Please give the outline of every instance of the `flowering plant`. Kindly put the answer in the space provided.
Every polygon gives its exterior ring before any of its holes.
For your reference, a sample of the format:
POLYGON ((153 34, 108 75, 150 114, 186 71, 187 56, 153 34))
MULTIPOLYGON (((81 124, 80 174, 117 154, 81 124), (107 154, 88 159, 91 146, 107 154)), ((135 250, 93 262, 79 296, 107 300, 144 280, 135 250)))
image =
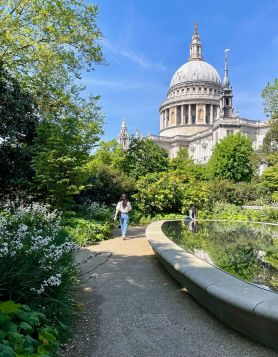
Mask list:
POLYGON ((73 261, 73 252, 78 246, 70 240, 60 224, 60 216, 57 211, 49 212, 46 206, 36 203, 26 206, 21 205, 17 208, 6 208, 1 212, 0 219, 0 300, 4 301, 8 299, 12 299, 17 302, 24 303, 28 303, 34 306, 44 306, 50 308, 53 302, 61 299, 64 301, 70 287, 74 282, 76 274, 73 261))

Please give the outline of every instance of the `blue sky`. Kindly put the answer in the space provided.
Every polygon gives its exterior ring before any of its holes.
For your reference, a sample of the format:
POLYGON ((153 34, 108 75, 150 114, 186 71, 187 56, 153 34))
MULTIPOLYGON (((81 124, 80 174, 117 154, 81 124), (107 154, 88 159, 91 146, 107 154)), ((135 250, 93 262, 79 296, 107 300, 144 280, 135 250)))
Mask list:
POLYGON ((129 130, 132 135, 137 128, 145 135, 159 133, 159 105, 165 99, 169 84, 176 69, 186 62, 189 54, 189 45, 193 32, 193 24, 196 20, 199 25, 199 32, 203 48, 204 60, 214 66, 223 79, 224 49, 229 47, 229 75, 234 94, 234 105, 239 111, 241 117, 265 120, 261 92, 268 81, 272 82, 278 75, 278 1, 238 0, 227 2, 215 0, 206 1, 176 0, 168 1, 160 0, 98 0, 91 2, 99 6, 97 24, 105 37, 101 43, 107 65, 96 66, 95 71, 84 75, 83 82, 90 93, 101 96, 100 102, 105 118, 103 141, 117 137, 124 116, 129 130))

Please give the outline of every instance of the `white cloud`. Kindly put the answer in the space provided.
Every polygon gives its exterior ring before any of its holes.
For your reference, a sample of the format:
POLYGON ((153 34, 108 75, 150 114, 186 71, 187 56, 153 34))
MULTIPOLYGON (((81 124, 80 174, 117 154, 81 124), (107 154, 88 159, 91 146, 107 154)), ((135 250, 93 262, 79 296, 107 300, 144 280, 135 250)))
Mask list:
POLYGON ((101 87, 107 87, 121 89, 132 89, 141 88, 146 85, 146 84, 142 82, 130 81, 124 81, 102 80, 90 78, 84 78, 83 81, 85 85, 93 85, 101 87))
POLYGON ((122 56, 130 60, 143 68, 148 69, 155 69, 161 71, 166 71, 166 67, 160 62, 153 62, 146 58, 144 54, 137 53, 133 51, 126 49, 122 49, 114 45, 113 45, 108 41, 104 39, 102 42, 104 47, 105 47, 112 52, 122 56))

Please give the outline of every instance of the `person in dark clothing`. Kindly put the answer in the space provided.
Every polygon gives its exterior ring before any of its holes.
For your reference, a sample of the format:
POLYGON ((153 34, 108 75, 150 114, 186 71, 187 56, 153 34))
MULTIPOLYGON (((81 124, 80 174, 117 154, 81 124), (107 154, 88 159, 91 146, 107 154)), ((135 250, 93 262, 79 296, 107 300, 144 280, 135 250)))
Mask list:
POLYGON ((197 220, 197 209, 195 205, 195 203, 193 203, 190 209, 190 214, 191 212, 190 216, 192 220, 197 220))

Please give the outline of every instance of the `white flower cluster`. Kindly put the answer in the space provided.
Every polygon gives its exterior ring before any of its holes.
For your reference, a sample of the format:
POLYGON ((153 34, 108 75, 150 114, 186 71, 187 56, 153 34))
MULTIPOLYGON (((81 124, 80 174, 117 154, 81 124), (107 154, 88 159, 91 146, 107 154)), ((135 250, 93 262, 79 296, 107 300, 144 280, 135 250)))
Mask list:
POLYGON ((96 218, 106 216, 111 214, 110 210, 105 204, 101 204, 97 202, 89 201, 86 202, 87 206, 87 211, 91 214, 92 218, 96 218))
POLYGON ((8 243, 4 242, 0 245, 0 258, 6 255, 8 255, 9 252, 8 243))
POLYGON ((47 287, 58 287, 61 283, 61 276, 63 276, 59 273, 55 274, 57 275, 51 276, 46 280, 44 280, 42 284, 41 284, 39 289, 31 288, 30 290, 38 294, 39 295, 43 294, 46 290, 47 287))
POLYGON ((66 239, 62 244, 57 244, 61 228, 60 223, 60 217, 57 211, 49 213, 46 207, 40 204, 34 204, 27 206, 21 206, 11 211, 4 211, 4 215, 0 215, 0 264, 5 264, 5 259, 16 258, 16 264, 20 264, 22 260, 24 264, 30 260, 24 257, 31 256, 30 262, 36 261, 45 272, 46 279, 44 280, 39 289, 30 289, 38 294, 44 293, 47 286, 58 287, 61 283, 61 274, 52 275, 53 268, 57 271, 58 263, 54 264, 66 254, 79 248, 76 244, 66 239))
MULTIPOLYGON (((51 261, 57 261, 66 253, 68 253, 74 250, 78 249, 78 245, 73 242, 69 241, 65 241, 64 243, 58 246, 52 245, 49 248, 47 252, 45 250, 44 260, 51 261)), ((43 261, 40 262, 43 263, 43 261)))

